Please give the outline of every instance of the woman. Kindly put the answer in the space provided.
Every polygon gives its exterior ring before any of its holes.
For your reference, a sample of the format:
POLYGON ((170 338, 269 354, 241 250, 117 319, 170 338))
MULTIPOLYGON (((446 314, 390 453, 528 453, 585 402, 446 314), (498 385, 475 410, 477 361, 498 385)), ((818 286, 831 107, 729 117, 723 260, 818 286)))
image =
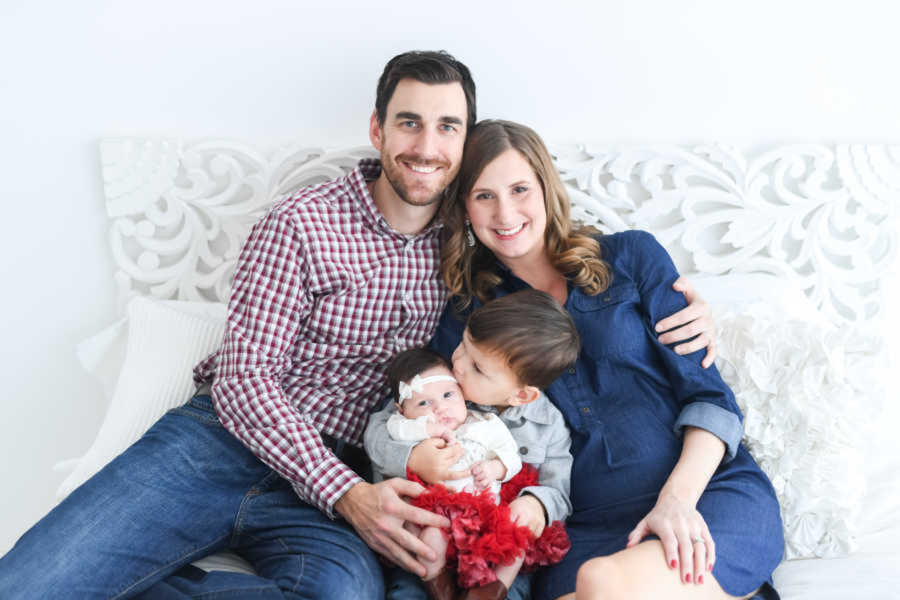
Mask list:
POLYGON ((632 231, 606 236, 573 227, 568 215, 568 199, 542 140, 529 128, 505 121, 481 121, 468 135, 459 181, 459 202, 445 204, 446 239, 443 246, 442 276, 456 299, 456 309, 444 314, 434 345, 447 354, 459 343, 465 314, 489 299, 529 287, 547 291, 572 314, 584 346, 576 364, 545 391, 564 414, 573 436, 572 515, 566 523, 573 546, 563 562, 538 573, 533 580, 534 598, 686 598, 779 597, 771 586, 771 574, 784 552, 779 508, 771 484, 741 444, 740 410, 715 368, 701 368, 702 351, 680 356, 660 343, 650 324, 684 307, 684 297, 671 288, 678 275, 666 251, 646 232, 632 231))

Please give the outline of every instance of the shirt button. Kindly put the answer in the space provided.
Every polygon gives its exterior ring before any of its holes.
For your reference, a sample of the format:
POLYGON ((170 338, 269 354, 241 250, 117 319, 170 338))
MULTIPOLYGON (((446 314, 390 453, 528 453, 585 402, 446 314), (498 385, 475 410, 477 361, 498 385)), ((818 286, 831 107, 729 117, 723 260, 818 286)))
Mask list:
POLYGON ((610 296, 605 296, 603 299, 604 302, 610 302, 611 298, 610 296))
POLYGON ((576 373, 576 369, 573 367, 572 367, 568 369, 568 373, 572 375, 573 375, 576 373))
POLYGON ((586 407, 582 407, 582 412, 586 414, 589 414, 591 411, 590 407, 584 406, 586 407))
POLYGON ((528 448, 524 446, 523 446, 519 448, 519 453, 523 455, 527 455, 528 451, 528 448))

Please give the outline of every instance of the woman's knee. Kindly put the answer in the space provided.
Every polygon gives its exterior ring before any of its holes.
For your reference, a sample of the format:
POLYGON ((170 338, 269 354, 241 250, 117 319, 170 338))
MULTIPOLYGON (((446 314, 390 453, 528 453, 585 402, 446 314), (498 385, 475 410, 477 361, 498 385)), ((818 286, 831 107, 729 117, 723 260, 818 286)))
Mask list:
POLYGON ((598 557, 585 562, 578 570, 576 578, 576 600, 611 600, 621 597, 622 584, 621 579, 621 571, 612 557, 598 557))

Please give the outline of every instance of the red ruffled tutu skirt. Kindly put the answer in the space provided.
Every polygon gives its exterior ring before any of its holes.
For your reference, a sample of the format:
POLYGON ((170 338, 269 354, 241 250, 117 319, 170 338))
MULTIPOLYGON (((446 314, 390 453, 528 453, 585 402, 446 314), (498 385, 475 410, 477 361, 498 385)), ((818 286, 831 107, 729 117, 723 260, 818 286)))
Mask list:
POLYGON ((494 496, 487 489, 478 494, 452 491, 440 484, 426 485, 415 473, 408 471, 408 478, 425 486, 428 490, 412 500, 411 504, 448 517, 452 523, 449 529, 444 531, 448 544, 446 556, 448 567, 456 566, 459 585, 464 588, 484 585, 496 580, 495 568, 510 564, 525 551, 523 571, 559 562, 570 548, 570 543, 562 522, 557 521, 545 527, 540 537, 536 538, 529 528, 515 524, 511 521, 509 504, 524 487, 538 485, 538 472, 532 465, 523 464, 521 471, 501 486, 500 503, 496 505, 494 496))

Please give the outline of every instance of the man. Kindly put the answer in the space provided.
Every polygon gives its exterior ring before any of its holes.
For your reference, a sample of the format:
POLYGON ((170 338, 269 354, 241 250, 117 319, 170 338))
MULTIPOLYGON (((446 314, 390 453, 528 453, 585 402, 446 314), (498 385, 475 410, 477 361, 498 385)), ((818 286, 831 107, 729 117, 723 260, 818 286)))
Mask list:
MULTIPOLYGON (((438 275, 440 222, 434 216, 459 167, 466 131, 476 121, 475 86, 467 68, 445 52, 408 52, 391 59, 379 80, 369 134, 382 160, 365 160, 345 178, 301 190, 280 202, 254 227, 237 262, 223 346, 194 370, 199 393, 184 406, 165 415, 135 444, 77 490, 26 533, 0 563, 0 598, 183 598, 220 592, 225 597, 381 598, 385 590, 376 552, 414 574, 425 570, 415 557, 433 552, 403 527, 405 520, 419 525, 448 526, 446 519, 407 504, 402 497, 420 494, 422 487, 398 478, 371 485, 360 476, 367 464, 359 449, 368 414, 386 392, 385 369, 394 353, 429 341, 447 297, 438 275), (219 572, 207 574, 186 564, 225 547, 233 549, 252 563, 259 576, 219 572)), ((448 449, 447 465, 456 460, 448 449)))

